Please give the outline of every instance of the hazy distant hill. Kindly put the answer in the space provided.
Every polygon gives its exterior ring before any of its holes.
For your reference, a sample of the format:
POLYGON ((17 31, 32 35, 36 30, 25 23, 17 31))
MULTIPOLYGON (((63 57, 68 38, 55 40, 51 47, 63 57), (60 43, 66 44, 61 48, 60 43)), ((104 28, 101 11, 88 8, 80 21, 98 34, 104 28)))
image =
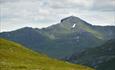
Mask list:
POLYGON ((115 70, 115 65, 114 67, 115 63, 115 39, 113 39, 106 42, 106 43, 98 47, 92 48, 90 48, 86 50, 81 51, 81 53, 77 54, 79 53, 75 53, 69 58, 66 59, 71 62, 76 63, 87 65, 97 68, 97 70, 115 70))
POLYGON ((72 55, 73 53, 77 51, 78 53, 82 50, 90 47, 94 47, 102 45, 105 41, 115 38, 115 26, 94 26, 77 17, 73 16, 72 16, 62 19, 60 23, 56 24, 46 28, 40 29, 35 29, 28 27, 22 28, 15 31, 7 32, 0 33, 0 37, 8 39, 22 44, 28 47, 33 49, 34 50, 44 53, 52 57, 60 58, 64 58, 64 57, 72 55))
POLYGON ((48 57, 42 54, 37 53, 32 51, 33 50, 28 49, 21 45, 14 42, 10 41, 0 38, 0 70, 92 70, 94 69, 85 66, 72 64, 64 61, 59 61, 55 59, 48 58, 48 57))

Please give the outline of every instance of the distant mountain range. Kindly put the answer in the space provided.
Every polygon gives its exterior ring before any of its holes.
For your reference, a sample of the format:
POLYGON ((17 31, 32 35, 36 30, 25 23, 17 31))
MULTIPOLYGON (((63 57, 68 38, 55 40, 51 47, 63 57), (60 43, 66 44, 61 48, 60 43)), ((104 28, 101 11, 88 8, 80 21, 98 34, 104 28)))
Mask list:
POLYGON ((92 68, 90 68, 82 65, 74 64, 69 63, 65 61, 61 61, 47 57, 46 55, 38 53, 26 48, 23 46, 19 44, 18 43, 3 39, 4 38, 0 38, 0 70, 77 70, 75 69, 82 70, 95 70, 92 68))
POLYGON ((4 32, 0 33, 0 37, 6 39, 16 42, 17 42, 33 50, 47 55, 54 58, 65 60, 69 61, 69 62, 82 64, 94 67, 99 70, 107 70, 103 68, 108 64, 108 69, 109 70, 114 70, 115 68, 110 65, 109 64, 113 64, 115 57, 114 50, 115 52, 115 26, 96 26, 92 25, 77 17, 73 16, 68 16, 70 17, 65 18, 60 21, 60 23, 50 26, 46 28, 39 29, 37 28, 25 27, 14 31, 8 32, 4 32), (106 62, 107 64, 105 64, 106 62))
POLYGON ((68 56, 72 55, 73 53, 77 51, 78 52, 85 49, 86 48, 99 46, 101 45, 108 40, 115 38, 115 27, 113 26, 94 26, 77 17, 73 16, 71 16, 66 18, 65 18, 61 20, 61 22, 55 25, 50 26, 46 28, 40 29, 36 28, 32 28, 28 27, 22 28, 14 31, 8 32, 4 32, 0 33, 0 37, 8 39, 22 44, 32 49, 46 54, 52 57, 60 58, 60 59, 65 57, 68 56))

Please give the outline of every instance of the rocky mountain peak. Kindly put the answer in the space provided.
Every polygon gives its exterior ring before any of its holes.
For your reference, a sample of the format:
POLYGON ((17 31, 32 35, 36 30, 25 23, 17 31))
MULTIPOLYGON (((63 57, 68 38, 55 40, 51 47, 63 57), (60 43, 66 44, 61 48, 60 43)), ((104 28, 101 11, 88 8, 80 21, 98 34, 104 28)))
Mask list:
POLYGON ((68 17, 67 17, 61 20, 62 24, 64 22, 72 22, 70 23, 74 22, 73 23, 81 21, 83 21, 83 20, 75 16, 70 16, 68 17))

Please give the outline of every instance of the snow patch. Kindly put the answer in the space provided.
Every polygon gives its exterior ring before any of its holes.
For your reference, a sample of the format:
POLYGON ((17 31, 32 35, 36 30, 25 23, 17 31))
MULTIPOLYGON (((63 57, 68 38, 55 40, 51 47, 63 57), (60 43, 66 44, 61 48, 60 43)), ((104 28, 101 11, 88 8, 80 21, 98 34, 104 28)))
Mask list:
POLYGON ((72 28, 75 28, 76 24, 73 24, 72 28))

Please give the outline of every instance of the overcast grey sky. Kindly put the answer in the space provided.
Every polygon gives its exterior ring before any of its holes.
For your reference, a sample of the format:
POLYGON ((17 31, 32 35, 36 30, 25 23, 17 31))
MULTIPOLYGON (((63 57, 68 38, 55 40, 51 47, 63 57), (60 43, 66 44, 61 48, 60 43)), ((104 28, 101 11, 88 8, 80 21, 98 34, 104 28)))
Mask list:
POLYGON ((59 23, 61 19, 66 17, 69 16, 73 15, 81 18, 90 23, 94 25, 115 25, 115 0, 0 0, 0 21, 1 29, 0 31, 9 31, 13 30, 27 26, 32 27, 37 27, 39 28, 46 27, 53 24, 59 23))

